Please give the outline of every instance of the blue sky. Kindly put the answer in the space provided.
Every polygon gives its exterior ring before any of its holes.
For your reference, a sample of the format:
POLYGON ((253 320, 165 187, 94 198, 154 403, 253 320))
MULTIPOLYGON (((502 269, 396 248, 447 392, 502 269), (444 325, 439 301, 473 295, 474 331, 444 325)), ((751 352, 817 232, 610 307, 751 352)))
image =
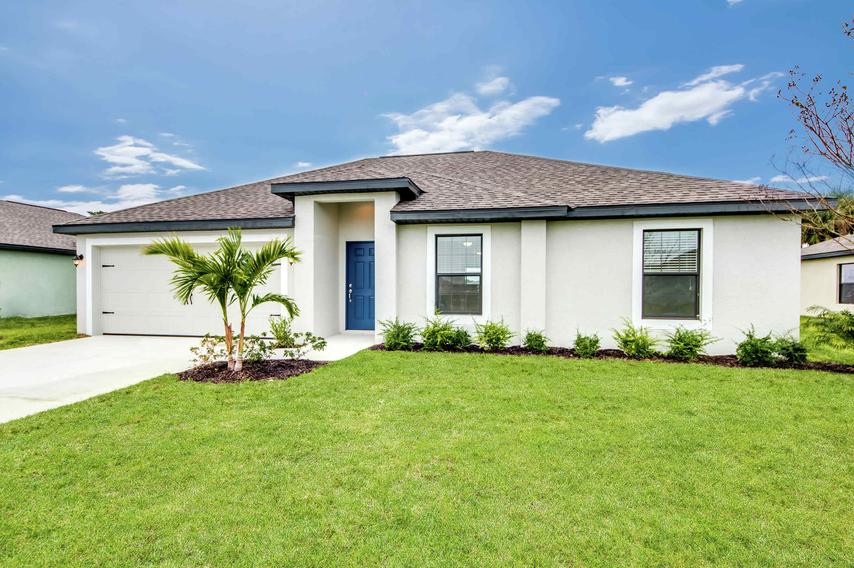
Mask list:
POLYGON ((776 95, 792 65, 833 78, 849 78, 851 52, 839 29, 851 12, 850 0, 740 0, 497 2, 358 2, 342 1, 221 3, 154 1, 142 2, 7 2, 0 6, 0 196, 77 210, 115 209, 374 155, 481 148, 728 179, 770 182, 778 173, 771 159, 783 160, 793 145, 786 135, 794 123, 792 113, 776 95))

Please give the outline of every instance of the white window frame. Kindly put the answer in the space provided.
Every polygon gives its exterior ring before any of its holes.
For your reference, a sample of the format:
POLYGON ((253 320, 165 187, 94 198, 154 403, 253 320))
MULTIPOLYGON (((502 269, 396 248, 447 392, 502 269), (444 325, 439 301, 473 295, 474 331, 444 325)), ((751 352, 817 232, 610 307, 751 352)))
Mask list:
POLYGON ((482 298, 480 314, 449 314, 442 316, 459 325, 469 325, 473 323, 483 323, 489 320, 491 309, 491 229, 490 225, 445 225, 441 226, 427 226, 426 279, 426 303, 425 312, 428 317, 432 317, 435 310, 436 300, 435 294, 436 280, 436 235, 477 234, 482 235, 482 269, 481 276, 482 298))
POLYGON ((671 330, 681 326, 690 329, 710 329, 712 325, 712 308, 714 275, 713 268, 713 236, 714 223, 712 219, 702 218, 676 219, 635 221, 633 227, 632 317, 633 325, 656 329, 671 330), (642 314, 643 288, 643 235, 645 231, 670 230, 675 229, 700 230, 700 317, 696 319, 643 319, 642 314))

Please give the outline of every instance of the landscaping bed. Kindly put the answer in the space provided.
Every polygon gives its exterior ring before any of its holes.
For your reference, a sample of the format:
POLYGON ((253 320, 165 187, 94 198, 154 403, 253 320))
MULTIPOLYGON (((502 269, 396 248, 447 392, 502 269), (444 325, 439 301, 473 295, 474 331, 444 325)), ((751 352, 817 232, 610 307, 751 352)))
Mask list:
MULTIPOLYGON (((843 364, 823 361, 809 362, 799 365, 788 364, 783 361, 773 365, 750 367, 740 364, 735 355, 700 355, 693 363, 739 368, 755 368, 759 367, 770 368, 822 371, 849 374, 854 374, 854 365, 843 364)), ((576 355, 574 349, 561 347, 549 347, 547 352, 538 352, 526 349, 520 346, 511 346, 506 348, 487 351, 476 345, 471 345, 464 348, 455 350, 456 352, 494 354, 499 355, 536 356, 553 356, 572 359, 583 359, 576 355)), ((632 359, 624 353, 617 349, 600 349, 592 359, 632 359)), ((673 363, 682 363, 684 362, 664 357, 651 357, 640 360, 673 363)), ((431 352, 424 349, 422 343, 416 343, 410 351, 415 352, 431 352)), ((371 349, 382 351, 388 351, 383 344, 376 344, 371 349)))
POLYGON ((285 380, 311 371, 316 368, 325 364, 325 362, 302 359, 295 360, 289 359, 273 359, 255 362, 244 362, 242 371, 229 370, 226 362, 222 361, 197 366, 177 374, 179 379, 188 381, 218 383, 228 383, 248 381, 273 380, 285 380))

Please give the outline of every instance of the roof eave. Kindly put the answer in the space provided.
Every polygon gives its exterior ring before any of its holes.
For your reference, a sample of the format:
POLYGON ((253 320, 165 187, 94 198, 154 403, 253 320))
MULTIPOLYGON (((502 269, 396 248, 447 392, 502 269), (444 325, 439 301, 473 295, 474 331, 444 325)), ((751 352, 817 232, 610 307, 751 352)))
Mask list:
POLYGON ((808 254, 802 254, 801 260, 812 260, 828 258, 848 256, 854 255, 854 250, 842 250, 840 251, 833 251, 820 253, 808 254))
POLYGON ((389 191, 399 191, 402 200, 414 200, 424 192, 408 177, 398 177, 396 178, 358 179, 335 181, 301 182, 289 182, 271 183, 271 189, 272 193, 293 201, 295 196, 326 194, 351 193, 365 193, 389 191))
POLYGON ((51 254, 64 255, 72 256, 76 254, 76 250, 72 249, 56 247, 38 246, 9 243, 0 243, 0 250, 5 250, 51 254))
POLYGON ((224 230, 232 228, 251 229, 291 228, 295 225, 293 216, 274 218, 221 219, 201 220, 128 222, 53 225, 53 233, 79 235, 106 233, 148 232, 189 231, 224 230))

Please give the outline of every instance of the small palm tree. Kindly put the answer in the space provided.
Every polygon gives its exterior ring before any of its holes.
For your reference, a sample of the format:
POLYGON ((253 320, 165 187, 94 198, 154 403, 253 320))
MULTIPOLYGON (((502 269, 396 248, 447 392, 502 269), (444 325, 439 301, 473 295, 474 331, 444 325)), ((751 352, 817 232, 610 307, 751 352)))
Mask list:
POLYGON ((194 291, 202 290, 211 302, 215 302, 220 306, 225 333, 228 369, 241 370, 246 318, 252 309, 265 302, 280 302, 292 317, 298 314, 297 306, 289 297, 279 294, 254 295, 254 289, 266 282, 279 260, 286 259, 291 263, 299 261, 300 255, 289 239, 282 240, 276 239, 265 244, 255 253, 242 249, 242 237, 240 229, 229 229, 228 234, 217 239, 219 248, 209 255, 200 255, 187 243, 177 238, 162 239, 146 247, 144 253, 150 255, 165 255, 177 265, 171 281, 176 298, 183 304, 189 304, 194 291), (236 360, 234 356, 234 336, 228 313, 228 307, 237 301, 240 312, 240 326, 236 360))

